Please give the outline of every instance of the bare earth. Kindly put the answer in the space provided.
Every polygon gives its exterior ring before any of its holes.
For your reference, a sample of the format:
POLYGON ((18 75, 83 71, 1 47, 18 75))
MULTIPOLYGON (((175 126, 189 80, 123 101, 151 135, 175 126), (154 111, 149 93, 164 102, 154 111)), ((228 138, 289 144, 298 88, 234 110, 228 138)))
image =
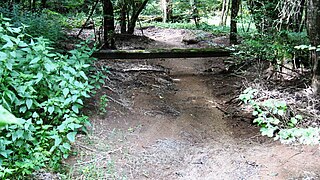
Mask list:
MULTIPOLYGON (((70 179, 141 179, 168 180, 181 179, 185 180, 256 179, 320 179, 320 155, 319 146, 297 146, 283 145, 268 138, 261 136, 257 127, 251 123, 251 116, 247 114, 242 114, 236 100, 230 101, 241 92, 243 78, 224 73, 223 58, 195 58, 191 59, 122 60, 100 60, 98 66, 109 66, 111 74, 105 87, 101 89, 98 96, 88 103, 88 109, 91 113, 92 126, 89 136, 79 136, 78 141, 74 146, 77 153, 65 162, 71 166, 70 179), (107 113, 102 113, 99 109, 102 105, 99 96, 106 94, 109 98, 107 113)), ((130 47, 130 41, 136 48, 169 47, 206 47, 210 45, 221 46, 228 44, 224 37, 218 37, 202 32, 192 32, 208 38, 190 46, 183 44, 182 40, 189 31, 185 30, 162 29, 151 27, 144 30, 144 34, 152 39, 136 37, 119 42, 118 47, 130 47)))

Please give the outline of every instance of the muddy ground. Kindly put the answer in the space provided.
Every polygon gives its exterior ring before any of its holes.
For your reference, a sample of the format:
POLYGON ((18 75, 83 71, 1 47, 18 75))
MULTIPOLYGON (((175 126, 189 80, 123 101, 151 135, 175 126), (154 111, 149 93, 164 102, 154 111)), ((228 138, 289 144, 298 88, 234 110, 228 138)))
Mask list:
MULTIPOLYGON (((191 58, 187 59, 120 60, 99 60, 98 66, 108 66, 111 73, 105 85, 99 92, 97 96, 88 103, 88 111, 91 115, 92 125, 89 136, 80 135, 74 146, 76 154, 65 162, 71 167, 70 174, 70 179, 147 179, 162 180, 184 179, 188 180, 253 179, 320 179, 320 152, 318 146, 301 146, 283 145, 268 138, 261 136, 257 127, 251 123, 252 119, 251 115, 241 113, 241 107, 235 99, 243 89, 243 81, 251 79, 245 75, 241 76, 225 73, 224 58, 191 58), (107 95, 109 99, 106 114, 100 109, 105 105, 100 101, 102 95, 107 95)), ((225 37, 219 37, 203 32, 194 32, 202 37, 210 37, 201 39, 195 44, 187 44, 183 42, 187 30, 178 30, 149 27, 144 30, 144 34, 150 38, 133 37, 138 39, 125 39, 117 44, 118 47, 135 47, 139 48, 166 47, 206 47, 211 45, 220 46, 228 45, 225 37)), ((258 71, 252 67, 251 72, 258 71)))

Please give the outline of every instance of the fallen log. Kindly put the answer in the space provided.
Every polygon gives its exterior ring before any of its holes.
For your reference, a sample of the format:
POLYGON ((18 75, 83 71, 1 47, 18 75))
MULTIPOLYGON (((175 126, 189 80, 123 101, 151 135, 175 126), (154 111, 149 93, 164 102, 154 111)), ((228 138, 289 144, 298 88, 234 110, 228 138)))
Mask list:
POLYGON ((221 48, 207 48, 205 49, 159 49, 151 50, 153 49, 147 50, 101 50, 97 52, 93 53, 93 57, 95 57, 101 59, 148 59, 169 58, 187 58, 208 57, 229 57, 232 51, 221 48))

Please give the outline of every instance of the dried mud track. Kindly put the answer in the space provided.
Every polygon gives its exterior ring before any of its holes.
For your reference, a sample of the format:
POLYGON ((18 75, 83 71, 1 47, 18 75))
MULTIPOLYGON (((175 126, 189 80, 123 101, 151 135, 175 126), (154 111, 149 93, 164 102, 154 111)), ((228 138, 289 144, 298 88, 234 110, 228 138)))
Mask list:
MULTIPOLYGON (((82 137, 77 147, 80 152, 78 156, 70 158, 70 162, 77 171, 72 175, 73 179, 144 179, 165 180, 184 179, 188 180, 253 179, 319 179, 320 167, 319 169, 320 155, 318 147, 294 146, 287 146, 276 143, 269 139, 260 136, 257 128, 240 119, 231 119, 216 107, 229 98, 229 94, 235 91, 234 84, 241 84, 239 79, 216 72, 208 73, 202 73, 211 66, 223 66, 221 58, 195 58, 193 59, 167 59, 156 62, 152 60, 153 66, 158 65, 168 69, 171 73, 163 75, 148 73, 136 74, 136 78, 128 85, 123 82, 119 84, 119 89, 123 88, 125 99, 131 102, 130 111, 124 111, 113 102, 109 107, 109 113, 105 116, 93 116, 93 133, 88 138, 82 137), (99 171, 89 176, 84 173, 93 166, 96 168, 90 171, 99 171), (165 80, 166 76, 173 81, 165 80), (151 81, 156 84, 148 85, 151 81)), ((132 65, 132 61, 126 61, 123 66, 132 65)), ((132 74, 127 76, 132 78, 132 74)))

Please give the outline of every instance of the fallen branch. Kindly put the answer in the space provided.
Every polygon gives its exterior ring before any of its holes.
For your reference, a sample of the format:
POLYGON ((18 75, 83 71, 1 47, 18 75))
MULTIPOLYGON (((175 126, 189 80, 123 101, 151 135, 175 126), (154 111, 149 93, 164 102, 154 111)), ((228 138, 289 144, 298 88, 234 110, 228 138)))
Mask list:
POLYGON ((116 100, 109 96, 107 96, 108 99, 118 104, 119 105, 125 107, 123 108, 131 109, 128 107, 126 107, 128 106, 124 104, 119 101, 116 100))
POLYGON ((94 5, 93 5, 90 13, 86 21, 83 25, 78 34, 77 33, 77 37, 78 39, 80 35, 89 21, 93 14, 100 0, 97 0, 94 5))

